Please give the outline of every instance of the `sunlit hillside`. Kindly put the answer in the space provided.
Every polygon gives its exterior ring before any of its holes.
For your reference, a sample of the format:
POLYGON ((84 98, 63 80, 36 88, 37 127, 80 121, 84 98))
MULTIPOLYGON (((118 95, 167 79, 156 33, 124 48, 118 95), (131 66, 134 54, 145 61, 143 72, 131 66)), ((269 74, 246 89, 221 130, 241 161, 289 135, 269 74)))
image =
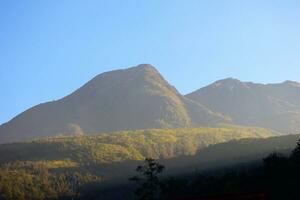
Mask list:
POLYGON ((214 162, 213 166, 217 166, 216 161, 221 165, 239 163, 234 157, 240 156, 243 161, 247 161, 249 156, 257 155, 258 159, 262 154, 270 153, 275 146, 280 149, 293 147, 297 137, 282 136, 277 139, 267 138, 275 134, 265 129, 245 127, 222 127, 216 128, 170 129, 163 130, 159 129, 131 131, 97 134, 90 136, 65 136, 36 140, 30 142, 7 144, 0 145, 0 194, 7 200, 24 200, 30 199, 37 200, 46 198, 55 199, 72 198, 77 196, 84 199, 91 195, 98 195, 107 190, 107 181, 113 186, 120 181, 124 183, 133 172, 138 162, 147 157, 161 158, 169 169, 176 174, 180 172, 190 173, 197 168, 209 166, 207 162, 214 162), (263 148, 256 148, 258 141, 263 148), (232 157, 230 151, 236 150, 232 157), (237 142, 229 143, 233 139, 237 142), (251 138, 247 140, 237 140, 251 138), (254 138, 258 139, 256 143, 254 138), (217 144, 224 143, 224 145, 217 144))
POLYGON ((139 130, 135 131, 126 131, 110 133, 97 134, 90 136, 68 136, 54 137, 45 139, 35 140, 31 142, 7 144, 0 146, 0 162, 3 163, 18 160, 28 160, 32 161, 43 160, 56 160, 61 162, 67 160, 71 161, 72 165, 84 165, 100 163, 108 163, 126 160, 141 160, 146 157, 159 158, 170 158, 182 155, 194 155, 200 149, 213 144, 224 142, 234 139, 249 138, 259 138, 273 136, 273 132, 260 128, 236 127, 221 127, 219 128, 198 128, 166 129, 139 130))

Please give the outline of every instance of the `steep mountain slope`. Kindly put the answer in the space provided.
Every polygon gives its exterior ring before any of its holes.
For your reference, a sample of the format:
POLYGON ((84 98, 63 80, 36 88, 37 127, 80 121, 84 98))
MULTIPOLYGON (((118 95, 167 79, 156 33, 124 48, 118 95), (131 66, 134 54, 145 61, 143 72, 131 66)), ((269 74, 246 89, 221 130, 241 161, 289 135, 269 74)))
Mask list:
POLYGON ((258 126, 268 128, 285 133, 296 133, 300 131, 300 84, 295 82, 288 81, 278 84, 258 84, 246 82, 242 82, 232 78, 218 81, 206 87, 200 89, 190 94, 186 95, 186 97, 203 105, 216 112, 219 112, 231 118, 233 123, 250 126, 258 126))
POLYGON ((175 88, 169 85, 154 67, 145 64, 124 70, 118 70, 101 74, 97 76, 75 92, 59 100, 38 105, 26 111, 0 127, 0 143, 23 140, 38 137, 51 136, 61 134, 73 134, 92 133, 106 131, 131 130, 136 129, 161 128, 170 128, 208 125, 219 122, 224 122, 225 119, 220 115, 212 112, 206 108, 185 98, 177 92, 175 88))

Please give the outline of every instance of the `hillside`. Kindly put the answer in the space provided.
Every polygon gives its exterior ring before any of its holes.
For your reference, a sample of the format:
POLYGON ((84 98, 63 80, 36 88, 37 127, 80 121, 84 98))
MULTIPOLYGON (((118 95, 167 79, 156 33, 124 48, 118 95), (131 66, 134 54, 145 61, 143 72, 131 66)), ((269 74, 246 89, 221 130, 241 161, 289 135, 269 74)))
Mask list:
POLYGON ((299 187, 299 162, 300 142, 298 142, 300 135, 291 135, 261 139, 246 139, 213 145, 200 151, 197 155, 189 157, 177 158, 172 161, 165 161, 169 171, 172 165, 176 170, 171 179, 167 179, 163 184, 163 199, 195 199, 199 200, 216 199, 233 199, 246 200, 270 199, 279 200, 286 199, 295 200, 299 199, 298 189, 299 187), (182 165, 179 168, 178 164, 182 165))
POLYGON ((289 154, 291 150, 295 148, 298 140, 300 139, 300 134, 294 135, 279 136, 264 138, 247 138, 236 140, 235 139, 227 142, 219 143, 209 146, 196 152, 196 154, 191 156, 183 156, 167 160, 165 163, 170 169, 168 170, 174 169, 178 174, 178 171, 188 173, 192 173, 196 170, 205 170, 215 168, 229 167, 232 165, 238 165, 236 164, 246 165, 250 162, 254 161, 260 164, 262 159, 272 153, 276 152, 285 154, 289 154))
POLYGON ((250 138, 260 138, 273 136, 274 134, 266 129, 245 127, 227 127, 221 128, 193 128, 167 129, 165 130, 159 129, 132 131, 126 131, 86 136, 70 136, 54 137, 45 139, 35 140, 31 142, 7 144, 0 145, 0 163, 5 163, 18 160, 29 160, 33 161, 40 160, 45 160, 50 162, 54 161, 58 161, 62 162, 67 160, 76 165, 98 164, 105 163, 109 163, 128 160, 142 160, 147 157, 166 159, 182 155, 193 155, 199 150, 209 145, 228 141, 233 139, 250 138))
POLYGON ((145 64, 123 70, 118 70, 104 73, 97 76, 80 88, 71 94, 59 100, 41 104, 27 110, 14 118, 10 121, 0 126, 0 143, 20 141, 36 138, 60 135, 75 135, 88 134, 109 131, 131 130, 155 128, 171 128, 214 125, 214 124, 228 121, 221 115, 213 112, 198 103, 193 102, 179 94, 176 89, 169 84, 159 73, 153 66, 145 64))
POLYGON ((226 116, 230 117, 232 119, 232 123, 249 126, 257 126, 272 129, 287 134, 291 133, 295 134, 300 132, 300 83, 288 81, 277 84, 259 84, 248 82, 242 82, 236 79, 230 79, 232 78, 218 81, 208 86, 186 95, 186 97, 205 106, 213 111, 221 113, 226 116))
POLYGON ((167 168, 167 174, 178 176, 189 174, 193 177, 196 170, 210 170, 220 167, 225 167, 259 160, 270 153, 275 152, 288 152, 293 149, 300 135, 284 136, 265 138, 274 134, 264 129, 256 128, 238 128, 227 127, 223 128, 211 128, 189 129, 132 131, 86 136, 79 136, 57 137, 22 143, 6 144, 0 145, 0 190, 2 195, 10 194, 13 200, 22 199, 20 195, 24 191, 29 199, 39 199, 40 195, 52 196, 55 200, 64 195, 75 195, 77 190, 71 190, 67 177, 76 177, 80 182, 79 190, 82 194, 82 199, 126 199, 126 195, 131 194, 130 187, 122 186, 117 194, 111 192, 119 183, 128 185, 128 177, 132 176, 136 167, 144 157, 152 156, 158 158, 167 168), (34 191, 28 191, 23 182, 31 186, 34 191), (62 184, 65 189, 57 188, 56 183, 62 184), (47 186, 48 190, 39 189, 47 186), (234 138, 242 139, 230 141, 234 138), (6 189, 11 187, 10 193, 6 189), (34 189, 40 191, 35 193, 34 189))

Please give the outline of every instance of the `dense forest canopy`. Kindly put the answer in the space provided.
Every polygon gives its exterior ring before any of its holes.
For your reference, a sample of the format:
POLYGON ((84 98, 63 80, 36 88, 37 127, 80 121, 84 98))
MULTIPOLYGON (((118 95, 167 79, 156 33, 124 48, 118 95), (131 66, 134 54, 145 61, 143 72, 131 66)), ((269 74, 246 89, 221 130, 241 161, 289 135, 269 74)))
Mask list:
POLYGON ((15 160, 32 161, 36 161, 43 160, 50 165, 57 165, 65 163, 67 165, 81 165, 101 163, 108 163, 126 160, 142 160, 146 157, 159 158, 170 158, 182 155, 194 155, 200 149, 209 145, 228 141, 233 139, 250 138, 261 138, 274 136, 274 133, 266 129, 247 127, 220 127, 218 128, 202 128, 158 129, 130 131, 126 131, 110 133, 97 134, 89 136, 67 136, 53 137, 45 139, 34 140, 29 142, 6 144, 0 146, 0 163, 10 162, 15 160))
MULTIPOLYGON (((0 145, 0 185, 1 197, 6 200, 41 199, 55 199, 87 197, 85 192, 90 191, 97 185, 99 193, 101 183, 112 184, 119 179, 125 181, 134 171, 136 165, 147 157, 151 157, 162 160, 171 170, 183 167, 189 170, 198 168, 201 163, 221 161, 223 163, 223 159, 232 159, 228 153, 228 146, 241 150, 235 152, 242 157, 261 151, 258 147, 255 152, 257 142, 261 142, 265 152, 272 152, 274 148, 285 149, 293 147, 296 136, 289 136, 270 138, 274 133, 265 129, 246 127, 226 127, 215 128, 171 129, 160 130, 160 129, 132 131, 127 131, 87 136, 64 136, 35 140, 29 142, 6 144, 0 145), (284 145, 278 146, 278 140, 284 141, 284 145), (246 138, 258 138, 256 140, 246 138), (254 149, 252 152, 246 149, 254 149)), ((94 191, 88 193, 99 194, 94 191)))

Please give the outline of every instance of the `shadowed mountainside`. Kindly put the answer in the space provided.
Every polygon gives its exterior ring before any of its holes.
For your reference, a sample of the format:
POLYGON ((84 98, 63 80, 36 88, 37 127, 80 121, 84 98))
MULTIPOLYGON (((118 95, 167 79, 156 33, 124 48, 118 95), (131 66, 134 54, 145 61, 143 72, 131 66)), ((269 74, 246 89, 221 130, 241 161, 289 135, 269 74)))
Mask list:
POLYGON ((207 107, 213 111, 221 113, 231 118, 233 123, 236 124, 250 126, 256 126, 268 128, 287 134, 290 133, 297 133, 300 129, 300 83, 288 81, 277 84, 259 84, 248 82, 242 82, 236 79, 229 78, 227 79, 221 80, 187 95, 186 97, 207 107))
MULTIPOLYGON (((131 131, 90 136, 70 136, 50 138, 28 142, 0 145, 0 187, 1 195, 12 195, 12 200, 19 199, 24 199, 20 194, 26 194, 29 199, 40 199, 37 194, 48 197, 53 195, 53 191, 39 189, 45 187, 45 179, 49 185, 55 185, 58 176, 63 181, 65 176, 75 175, 83 178, 86 182, 79 186, 81 199, 132 199, 132 193, 134 189, 127 179, 135 174, 134 170, 144 157, 151 156, 158 158, 167 168, 166 175, 181 178, 197 177, 201 173, 210 173, 216 170, 220 172, 233 166, 248 167, 261 165, 261 158, 275 151, 288 154, 295 145, 300 135, 294 135, 265 138, 258 138, 273 135, 265 129, 241 128, 226 128, 159 130, 131 131), (233 138, 244 138, 246 137, 258 137, 256 138, 228 141, 233 138), (37 190, 28 191, 27 185, 22 183, 27 183, 37 190), (92 184, 96 177, 96 185, 92 184), (6 190, 7 186, 13 190, 6 190)), ((52 199, 65 199, 60 196, 52 199)), ((61 195, 68 191, 63 190, 61 195)))

